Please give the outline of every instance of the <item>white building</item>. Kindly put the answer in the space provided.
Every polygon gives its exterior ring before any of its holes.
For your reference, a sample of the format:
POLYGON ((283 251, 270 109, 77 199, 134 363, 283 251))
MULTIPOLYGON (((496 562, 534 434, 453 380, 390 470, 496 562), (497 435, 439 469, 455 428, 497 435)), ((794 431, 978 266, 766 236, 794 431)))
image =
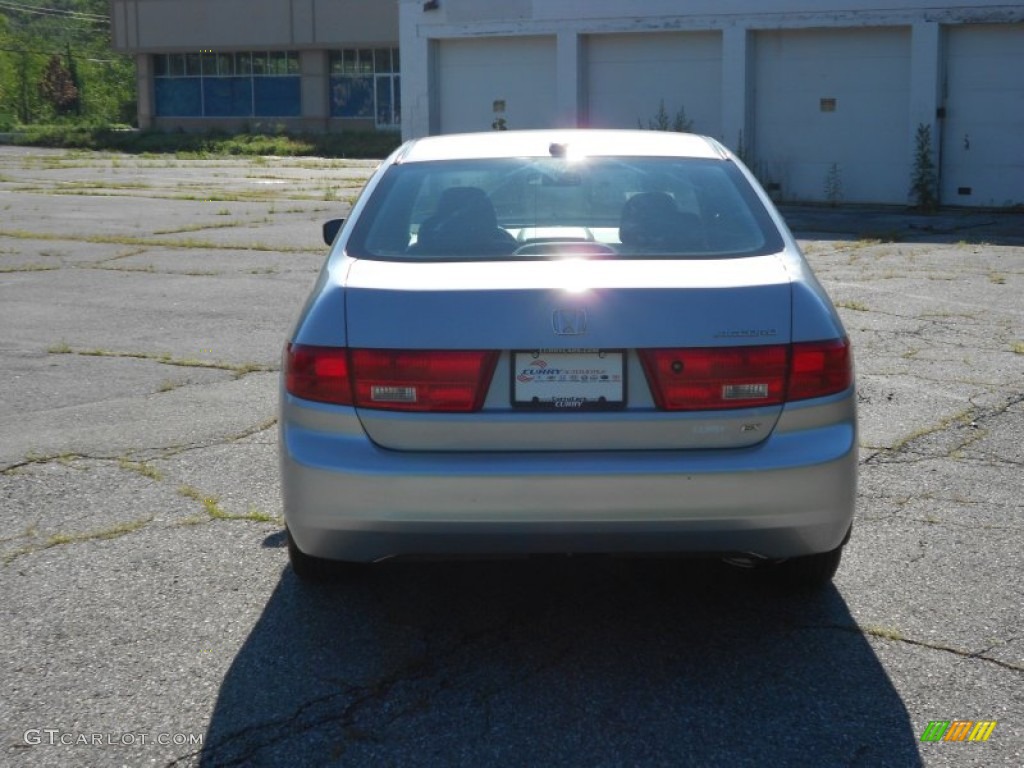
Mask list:
POLYGON ((713 136, 747 156, 781 199, 819 201, 838 193, 847 202, 908 203, 917 127, 929 125, 938 161, 942 203, 978 206, 1024 204, 1024 4, 928 0, 781 0, 773 3, 751 0, 442 0, 401 0, 399 17, 403 70, 404 136, 490 129, 499 117, 509 129, 555 126, 646 127, 663 102, 670 121, 682 108, 694 131, 713 136))

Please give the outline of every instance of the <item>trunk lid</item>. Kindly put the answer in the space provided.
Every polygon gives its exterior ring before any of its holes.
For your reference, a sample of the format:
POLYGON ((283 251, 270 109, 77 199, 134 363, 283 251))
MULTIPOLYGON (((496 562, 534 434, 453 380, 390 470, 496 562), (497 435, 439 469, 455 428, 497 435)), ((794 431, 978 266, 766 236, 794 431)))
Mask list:
MULTIPOLYGON (((748 446, 768 437, 782 408, 781 404, 708 411, 667 411, 658 409, 638 349, 708 347, 731 348, 790 343, 791 291, 785 266, 775 255, 715 260, 641 260, 584 259, 419 263, 355 260, 346 280, 347 340, 352 349, 457 350, 492 350, 500 353, 481 409, 471 413, 401 412, 359 407, 358 414, 369 436, 382 447, 398 450, 476 451, 489 450, 628 450, 720 448, 748 446), (518 403, 513 401, 547 391, 546 385, 522 381, 539 368, 543 371, 589 370, 603 382, 593 386, 623 403, 573 405, 573 397, 518 403), (624 379, 621 387, 602 383, 620 371, 624 379), (589 360, 599 367, 585 368, 589 360)), ((571 383, 569 394, 586 393, 587 384, 571 383)))

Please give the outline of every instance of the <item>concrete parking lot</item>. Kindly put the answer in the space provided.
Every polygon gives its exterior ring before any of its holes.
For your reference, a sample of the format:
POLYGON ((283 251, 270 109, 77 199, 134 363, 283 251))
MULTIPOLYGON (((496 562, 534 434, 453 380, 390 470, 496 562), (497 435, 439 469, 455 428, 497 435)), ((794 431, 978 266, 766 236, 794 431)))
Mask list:
POLYGON ((0 720, 4 728, 0 764, 13 766, 230 765, 649 766, 1018 766, 1024 764, 1024 521, 1024 213, 958 212, 913 217, 899 211, 793 208, 785 212, 819 276, 836 301, 853 340, 860 384, 861 492, 853 537, 833 588, 814 598, 784 596, 716 563, 588 559, 386 565, 357 582, 323 587, 300 585, 287 566, 278 489, 275 411, 281 344, 324 258, 320 222, 344 213, 373 167, 373 162, 305 159, 206 159, 78 153, 0 147, 0 720), (996 721, 986 742, 921 741, 931 721, 996 721))

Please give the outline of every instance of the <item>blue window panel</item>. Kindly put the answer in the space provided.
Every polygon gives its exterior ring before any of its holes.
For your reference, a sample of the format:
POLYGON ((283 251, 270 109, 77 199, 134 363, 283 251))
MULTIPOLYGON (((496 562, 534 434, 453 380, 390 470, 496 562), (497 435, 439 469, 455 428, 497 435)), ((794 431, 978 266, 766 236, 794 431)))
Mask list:
POLYGON ((202 116, 201 79, 196 77, 193 78, 155 78, 155 103, 157 116, 173 116, 196 117, 202 116))
POLYGON ((203 96, 204 112, 206 116, 249 116, 253 115, 252 88, 252 80, 248 77, 210 77, 203 80, 203 96))
POLYGON ((376 104, 377 114, 376 121, 377 125, 390 125, 393 123, 392 102, 392 84, 390 75, 376 78, 376 104))
POLYGON ((401 94, 400 83, 401 79, 399 75, 395 75, 394 80, 394 125, 401 125, 401 94))
POLYGON ((255 116, 278 117, 301 116, 301 100, 300 77, 296 76, 253 77, 254 99, 254 112, 255 116))
POLYGON ((374 103, 373 78, 368 76, 336 76, 331 78, 330 83, 331 112, 332 116, 351 118, 374 118, 374 103))

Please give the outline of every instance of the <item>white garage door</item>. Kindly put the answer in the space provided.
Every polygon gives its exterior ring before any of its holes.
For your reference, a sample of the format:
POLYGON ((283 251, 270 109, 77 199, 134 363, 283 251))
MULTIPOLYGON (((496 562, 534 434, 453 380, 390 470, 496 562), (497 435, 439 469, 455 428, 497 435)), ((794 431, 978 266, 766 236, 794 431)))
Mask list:
POLYGON ((942 180, 941 201, 945 204, 996 206, 1024 204, 1024 24, 1006 24, 1002 25, 967 25, 948 28, 946 40, 946 118, 943 125, 942 180))
POLYGON ((439 70, 440 128, 442 133, 490 130, 496 119, 504 118, 507 129, 526 129, 554 127, 556 111, 556 45, 554 37, 518 37, 445 40, 439 43, 439 70))
POLYGON ((913 141, 909 126, 910 33, 908 28, 869 28, 857 29, 778 31, 757 33, 755 53, 755 160, 762 180, 778 188, 778 193, 784 200, 907 203, 910 184, 911 153, 913 141))
POLYGON ((594 35, 587 38, 586 47, 589 126, 608 128, 636 128, 639 121, 643 128, 654 118, 662 102, 671 122, 681 109, 693 123, 692 131, 721 138, 722 46, 720 32, 706 33, 669 33, 594 35))

